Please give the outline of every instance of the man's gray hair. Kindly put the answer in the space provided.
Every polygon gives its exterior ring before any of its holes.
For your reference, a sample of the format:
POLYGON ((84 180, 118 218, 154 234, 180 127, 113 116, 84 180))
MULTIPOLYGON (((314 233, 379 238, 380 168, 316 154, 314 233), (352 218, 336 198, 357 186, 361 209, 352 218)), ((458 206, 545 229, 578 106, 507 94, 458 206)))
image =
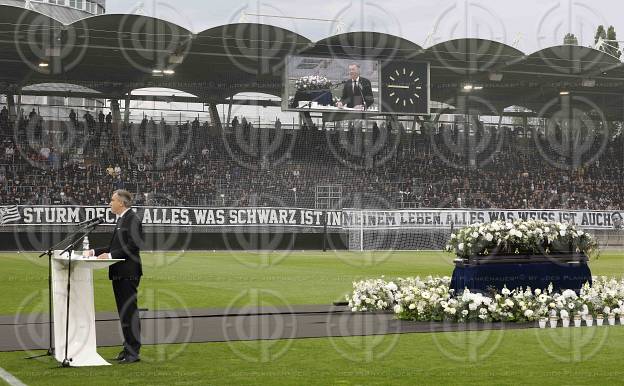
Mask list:
POLYGON ((125 190, 119 189, 121 190, 117 190, 112 194, 117 194, 117 195, 124 206, 124 207, 129 208, 132 206, 132 194, 126 190, 125 190))
POLYGON ((349 66, 349 67, 352 66, 356 66, 359 70, 361 67, 359 63, 352 62, 354 63, 350 63, 349 66))

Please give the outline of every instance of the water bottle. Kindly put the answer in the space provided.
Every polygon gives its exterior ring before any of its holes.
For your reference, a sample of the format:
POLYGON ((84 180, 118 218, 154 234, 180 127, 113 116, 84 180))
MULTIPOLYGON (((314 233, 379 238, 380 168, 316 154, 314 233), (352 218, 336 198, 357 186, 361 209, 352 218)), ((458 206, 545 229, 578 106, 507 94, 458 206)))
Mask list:
POLYGON ((90 250, 88 235, 83 238, 83 251, 87 251, 90 250))

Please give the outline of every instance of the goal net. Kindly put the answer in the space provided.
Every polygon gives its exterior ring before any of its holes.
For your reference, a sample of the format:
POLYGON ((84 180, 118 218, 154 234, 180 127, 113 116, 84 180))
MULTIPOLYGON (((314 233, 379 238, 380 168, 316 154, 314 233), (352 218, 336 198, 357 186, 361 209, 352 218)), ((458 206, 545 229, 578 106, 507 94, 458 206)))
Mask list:
POLYGON ((431 209, 427 210, 345 210, 343 226, 348 233, 348 249, 354 251, 375 250, 442 250, 446 245, 454 228, 455 218, 459 212, 455 211, 452 213, 441 210, 431 209))

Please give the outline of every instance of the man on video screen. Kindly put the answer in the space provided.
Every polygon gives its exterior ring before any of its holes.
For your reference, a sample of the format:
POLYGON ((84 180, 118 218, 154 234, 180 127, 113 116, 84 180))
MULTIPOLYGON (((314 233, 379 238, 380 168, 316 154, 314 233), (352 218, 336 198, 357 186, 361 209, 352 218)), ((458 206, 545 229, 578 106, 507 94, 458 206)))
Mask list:
POLYGON ((367 110, 374 102, 374 97, 370 80, 362 77, 360 77, 360 65, 356 63, 349 64, 349 73, 350 79, 344 83, 341 99, 336 104, 337 107, 345 107, 363 110, 367 110))

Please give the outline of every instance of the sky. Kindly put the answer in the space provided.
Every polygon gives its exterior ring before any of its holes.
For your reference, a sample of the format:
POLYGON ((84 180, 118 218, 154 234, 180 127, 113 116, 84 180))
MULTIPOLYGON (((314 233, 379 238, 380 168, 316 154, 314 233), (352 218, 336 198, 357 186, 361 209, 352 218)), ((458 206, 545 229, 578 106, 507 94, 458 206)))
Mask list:
POLYGON ((619 38, 624 40, 624 3, 616 0, 456 0, 324 0, 320 1, 300 0, 195 0, 159 1, 107 0, 107 13, 132 13, 139 12, 171 21, 194 32, 225 24, 241 22, 257 22, 279 26, 296 32, 314 41, 339 33, 365 30, 392 34, 408 39, 426 48, 436 43, 455 38, 475 37, 500 41, 527 53, 562 43, 565 33, 573 32, 582 46, 594 45, 594 34, 598 25, 614 25, 617 31, 621 31, 619 38), (311 18, 324 20, 304 20, 291 18, 311 18), (260 14, 281 17, 256 16, 260 14))

